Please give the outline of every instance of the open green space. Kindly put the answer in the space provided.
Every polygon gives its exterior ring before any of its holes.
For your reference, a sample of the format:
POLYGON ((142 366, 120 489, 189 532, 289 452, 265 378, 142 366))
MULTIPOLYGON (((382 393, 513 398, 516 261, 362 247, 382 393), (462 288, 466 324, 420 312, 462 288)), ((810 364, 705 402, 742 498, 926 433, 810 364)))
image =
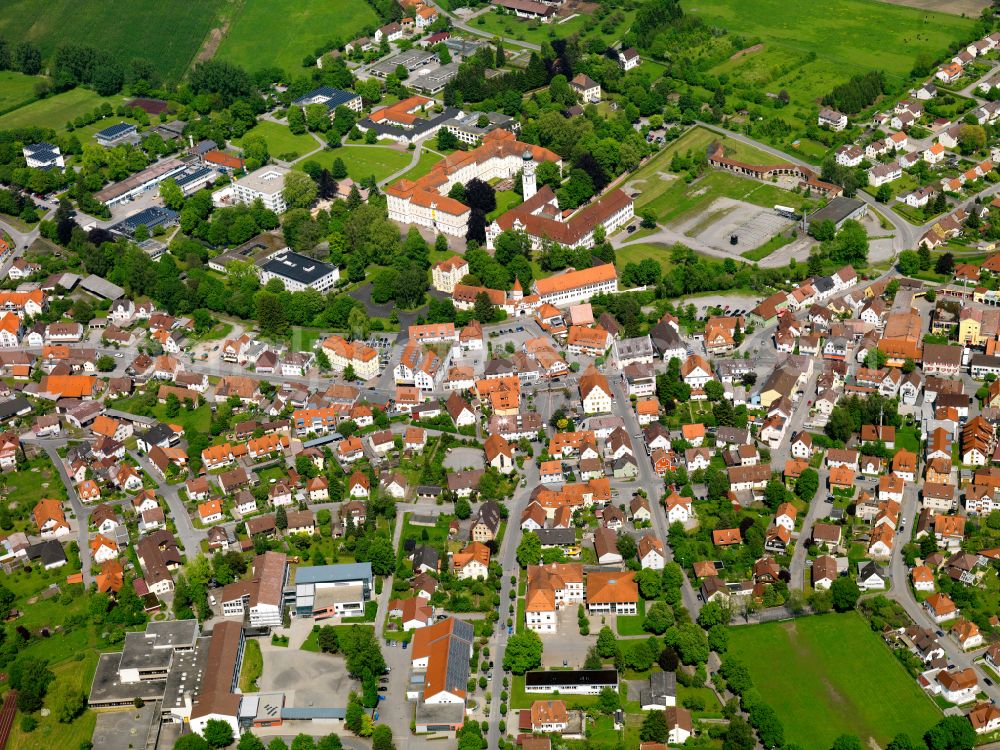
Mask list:
POLYGON ((642 625, 645 618, 646 602, 643 600, 639 600, 636 615, 616 615, 616 625, 617 631, 620 636, 628 636, 647 635, 647 632, 643 629, 642 625))
POLYGON ((86 710, 70 724, 59 722, 54 698, 51 695, 54 686, 62 682, 67 682, 75 686, 85 694, 89 693, 97 662, 97 654, 92 649, 79 654, 81 658, 69 660, 50 667, 55 677, 50 690, 50 695, 45 701, 45 707, 50 710, 49 715, 33 714, 38 721, 38 727, 30 733, 22 732, 20 725, 21 712, 15 719, 8 746, 20 750, 50 750, 54 748, 73 748, 82 747, 91 740, 96 723, 96 713, 91 710, 86 710))
POLYGON ((39 77, 29 76, 11 71, 1 71, 0 76, 0 112, 7 112, 29 103, 35 99, 35 84, 45 79, 39 77))
POLYGON ((491 221, 515 207, 522 202, 521 196, 513 190, 509 191, 500 191, 496 193, 496 209, 487 215, 487 220, 491 221))
MULTIPOLYGON (((227 4, 224 0, 158 0, 154 2, 129 2, 125 0, 45 0, 44 4, 36 0, 5 0, 0 21, 0 35, 12 43, 23 39, 39 44, 44 58, 49 58, 59 45, 70 41, 92 45, 113 55, 124 63, 134 58, 146 58, 167 80, 177 80, 183 75, 217 21, 220 9, 227 4)), ((266 29, 273 34, 274 26, 266 29)))
POLYGON ((650 173, 667 170, 674 153, 684 154, 689 150, 694 153, 707 150, 708 146, 714 142, 721 142, 728 157, 748 163, 762 165, 781 163, 779 159, 756 147, 739 142, 701 126, 695 126, 667 145, 632 177, 638 178, 650 173))
POLYGON ((767 257, 780 248, 792 242, 794 238, 790 236, 780 235, 776 235, 760 246, 760 247, 741 253, 742 257, 755 261, 761 260, 767 257))
MULTIPOLYGON (((170 417, 166 416, 166 403, 158 403, 152 410, 151 416, 164 423, 180 424, 184 428, 185 432, 190 434, 199 433, 207 433, 211 423, 211 407, 207 403, 192 410, 182 407, 180 411, 176 416, 170 417)), ((141 395, 113 402, 113 408, 129 412, 133 411, 142 400, 141 395)))
POLYGON ((411 180, 416 180, 429 173, 435 164, 441 160, 441 156, 425 149, 422 150, 417 164, 403 175, 404 178, 411 180))
POLYGON ((635 200, 637 213, 647 210, 652 211, 660 223, 678 222, 696 212, 700 213, 708 209, 717 198, 725 197, 768 208, 778 204, 798 209, 807 201, 803 196, 783 189, 775 185, 756 181, 720 171, 710 171, 691 183, 677 178, 666 180, 657 175, 652 175, 640 185, 637 178, 632 181, 633 185, 641 190, 640 196, 635 200))
POLYGON ((684 3, 686 12, 701 18, 710 25, 724 28, 750 42, 760 41, 764 46, 744 56, 727 60, 712 69, 715 74, 728 73, 731 79, 774 95, 784 88, 790 95, 790 105, 776 112, 782 119, 800 125, 814 118, 818 100, 855 74, 877 69, 885 72, 890 86, 901 90, 919 54, 928 53, 939 59, 950 52, 955 42, 967 37, 974 23, 973 19, 868 0, 832 0, 826 3, 796 4, 792 13, 786 0, 699 0, 684 3))
MULTIPOLYGON (((347 145, 337 149, 324 151, 313 155, 309 159, 329 168, 335 158, 340 158, 347 168, 349 177, 356 181, 374 176, 377 181, 383 180, 407 166, 412 158, 411 152, 384 146, 347 145)), ((420 166, 419 161, 415 168, 420 166)))
POLYGON ((784 724, 786 742, 808 747, 829 747, 837 736, 844 733, 857 734, 866 747, 872 738, 883 747, 896 733, 905 732, 916 739, 941 718, 941 714, 863 619, 856 613, 808 617, 786 622, 731 628, 729 652, 743 661, 749 669, 756 689, 774 709, 784 724))
POLYGON ((583 40, 600 39, 607 43, 615 41, 628 30, 636 13, 630 10, 623 13, 623 19, 616 24, 604 21, 597 21, 588 14, 579 14, 561 21, 558 19, 549 23, 519 18, 513 15, 500 14, 494 11, 484 13, 472 22, 477 30, 486 32, 505 38, 510 38, 538 44, 577 35, 583 40))
MULTIPOLYGON (((270 121, 259 121, 257 125, 244 135, 258 135, 264 138, 272 158, 282 158, 289 157, 293 159, 313 151, 322 146, 311 135, 305 134, 297 135, 292 133, 286 125, 281 124, 270 121)), ((243 140, 237 139, 233 141, 239 146, 243 140)))
MULTIPOLYGON (((85 113, 89 113, 106 101, 114 107, 125 101, 123 97, 101 97, 91 90, 80 88, 76 88, 23 106, 0 117, 0 128, 13 128, 34 126, 51 128, 62 132, 66 123, 85 113)), ((112 124, 112 120, 104 120, 105 126, 112 124)))
POLYGON ((266 67, 277 66, 292 74, 300 75, 304 57, 313 58, 316 48, 330 41, 338 41, 343 44, 367 32, 372 32, 380 24, 375 12, 365 0, 263 0, 244 0, 217 52, 217 57, 233 62, 252 72, 266 67))

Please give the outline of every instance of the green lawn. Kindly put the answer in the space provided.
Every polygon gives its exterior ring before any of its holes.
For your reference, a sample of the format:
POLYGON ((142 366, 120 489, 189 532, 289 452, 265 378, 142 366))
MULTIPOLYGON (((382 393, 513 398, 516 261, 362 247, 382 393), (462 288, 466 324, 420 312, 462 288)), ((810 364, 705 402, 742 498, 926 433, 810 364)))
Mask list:
POLYGON ((647 210, 653 211, 660 223, 680 222, 693 214, 705 211, 717 197, 726 197, 769 208, 777 204, 799 209, 806 200, 801 196, 772 184, 759 182, 720 171, 710 171, 690 184, 679 178, 665 181, 656 175, 636 186, 643 190, 635 202, 637 213, 647 210))
MULTIPOLYGON (((70 724, 65 724, 58 721, 54 703, 51 698, 46 698, 45 705, 51 712, 47 717, 36 712, 35 717, 38 721, 38 727, 31 733, 22 732, 20 726, 20 711, 15 719, 8 746, 20 750, 50 750, 54 748, 77 748, 90 741, 96 724, 96 715, 94 711, 87 710, 70 724)), ((85 694, 89 693, 90 686, 96 666, 97 654, 89 649, 80 660, 69 660, 50 667, 56 678, 50 687, 50 693, 55 686, 64 681, 74 685, 85 694)))
MULTIPOLYGON (((294 135, 287 126, 269 121, 261 121, 245 135, 261 135, 267 144, 270 155, 285 160, 295 159, 322 146, 309 134, 294 135)), ((240 146, 240 138, 233 142, 240 146)))
POLYGON ((416 180, 425 175, 432 169, 435 164, 441 160, 441 156, 424 149, 421 153, 418 163, 411 169, 402 176, 410 180, 416 180))
POLYGON ((512 191, 500 191, 496 193, 496 199, 497 205, 496 209, 487 215, 487 220, 491 221, 522 202, 521 196, 517 193, 512 191))
MULTIPOLYGON (((378 181, 384 180, 392 174, 406 167, 412 158, 412 152, 384 146, 347 145, 340 148, 321 152, 309 158, 328 168, 336 158, 340 158, 347 167, 349 177, 356 181, 372 176, 378 181)), ((415 168, 420 169, 420 161, 415 168)))
POLYGON ((271 66, 277 66, 294 75, 301 75, 303 59, 307 57, 314 61, 316 48, 330 41, 338 41, 342 44, 361 35, 365 29, 373 30, 380 24, 375 12, 365 0, 297 0, 245 0, 235 16, 231 26, 217 53, 217 57, 237 63, 249 71, 254 71, 271 66))
POLYGON ((731 139, 701 126, 695 126, 688 130, 676 140, 668 144, 649 162, 632 177, 643 178, 660 171, 665 171, 675 153, 685 154, 689 149, 694 153, 706 150, 709 145, 717 141, 724 144, 726 155, 733 159, 749 163, 766 165, 778 162, 777 158, 755 147, 731 139))
POLYGON ((665 272, 670 266, 670 248, 662 244, 648 243, 634 243, 616 249, 616 261, 619 267, 631 262, 638 263, 647 258, 652 258, 659 261, 665 272))
MULTIPOLYGON (((0 128, 12 128, 34 126, 51 128, 61 132, 64 128, 65 124, 82 114, 91 112, 106 101, 115 108, 124 101, 124 97, 101 97, 92 91, 80 88, 72 90, 40 100, 19 108, 0 117, 0 128)), ((104 121, 106 127, 111 121, 104 121)))
POLYGON ((796 3, 793 10, 786 0, 699 0, 684 3, 687 12, 700 17, 710 25, 724 28, 746 40, 746 44, 763 41, 763 49, 742 57, 725 61, 712 69, 714 74, 727 73, 734 82, 773 94, 783 89, 790 93, 791 105, 774 112, 797 127, 814 118, 818 100, 856 73, 877 69, 885 72, 893 88, 902 88, 918 54, 929 53, 938 60, 951 50, 955 42, 968 36, 974 20, 870 0, 834 0, 824 3, 796 3))
MULTIPOLYGON (((166 79, 176 80, 181 77, 201 47, 209 31, 217 22, 219 10, 228 4, 223 0, 158 0, 154 2, 128 2, 124 0, 45 0, 44 4, 35 0, 5 0, 0 21, 0 35, 13 44, 23 39, 40 45, 43 58, 49 58, 60 44, 74 42, 93 45, 124 62, 137 57, 150 61, 166 79)), ((277 27, 268 27, 269 34, 277 27)))
MULTIPOLYGON (((154 407, 152 416, 161 422, 179 424, 184 427, 186 433, 207 433, 211 423, 211 408, 207 403, 190 411, 182 407, 179 413, 173 417, 166 417, 166 404, 158 404, 154 407)), ((138 399, 134 397, 130 399, 125 399, 112 402, 112 408, 131 412, 131 408, 138 399)))
POLYGON ((782 235, 776 235, 758 248, 741 253, 742 256, 750 260, 758 261, 768 256, 778 249, 792 242, 794 238, 782 235))
POLYGON ((941 714, 861 617, 856 613, 807 617, 788 622, 731 628, 729 650, 748 666, 756 689, 775 710, 784 725, 786 741, 806 747, 829 747, 841 733, 857 734, 868 747, 870 737, 883 746, 900 731, 916 738, 941 718, 941 714))
POLYGON ((35 99, 34 87, 36 83, 45 80, 41 77, 28 76, 12 71, 1 71, 0 76, 0 112, 7 112, 29 103, 35 99))
POLYGON ((613 42, 628 30, 634 17, 634 11, 625 11, 623 21, 605 30, 604 22, 596 22, 589 14, 579 14, 565 21, 547 23, 519 18, 512 15, 502 15, 496 12, 487 12, 472 22, 477 30, 488 32, 497 36, 539 44, 578 34, 582 40, 599 39, 607 43, 613 42))
POLYGON ((641 599, 638 604, 637 615, 622 615, 616 616, 616 626, 619 635, 626 636, 647 635, 647 632, 643 630, 642 624, 645 618, 646 602, 641 599))
POLYGON ((244 654, 244 658, 239 679, 240 690, 244 693, 258 691, 257 682, 263 672, 263 662, 260 644, 256 639, 247 639, 244 654))

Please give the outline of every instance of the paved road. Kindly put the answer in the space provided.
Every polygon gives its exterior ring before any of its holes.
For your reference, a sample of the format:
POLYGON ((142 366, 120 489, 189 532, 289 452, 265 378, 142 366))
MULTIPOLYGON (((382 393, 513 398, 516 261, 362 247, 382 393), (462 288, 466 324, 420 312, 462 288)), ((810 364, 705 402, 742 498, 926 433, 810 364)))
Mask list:
MULTIPOLYGON (((902 548, 906 540, 898 537, 891 562, 892 585, 886 596, 902 605, 909 616, 917 625, 937 631, 939 627, 916 600, 909 582, 908 568, 903 560, 902 548)), ((982 653, 983 649, 965 652, 953 638, 947 635, 937 639, 945 651, 949 662, 962 669, 971 667, 976 670, 980 691, 985 692, 994 703, 1000 702, 1000 684, 987 685, 984 681, 988 676, 973 660, 982 653)), ((912 534, 918 509, 917 484, 907 483, 900 518, 906 520, 908 528, 912 534)))
MULTIPOLYGON (((520 574, 520 568, 516 559, 516 549, 521 537, 520 518, 529 501, 531 493, 540 483, 539 471, 535 460, 525 462, 522 476, 526 479, 524 487, 518 486, 513 498, 507 505, 509 509, 507 528, 499 554, 499 560, 503 572, 500 596, 500 623, 506 623, 509 603, 516 600, 510 597, 512 589, 516 594, 516 588, 509 583, 511 574, 520 574)), ((505 650, 509 636, 506 627, 499 627, 497 631, 496 639, 490 650, 494 662, 493 679, 489 688, 493 696, 498 696, 503 689, 502 684, 504 673, 502 667, 505 650)), ((502 718, 499 708, 500 701, 494 699, 489 706, 488 748, 498 748, 500 738, 499 723, 502 718)), ((512 711, 508 715, 508 731, 514 731, 517 714, 512 711)), ((517 627, 515 606, 514 622, 515 632, 517 627)))
POLYGON ((201 540, 207 537, 207 531, 195 528, 191 520, 191 516, 180 497, 178 493, 178 486, 173 486, 160 479, 159 475, 149 460, 147 456, 136 451, 128 451, 131 455, 158 485, 157 491, 164 499, 175 522, 178 536, 189 560, 199 553, 201 540))
POLYGON ((77 534, 77 539, 82 567, 82 573, 85 586, 89 586, 92 580, 92 557, 89 547, 89 516, 91 508, 83 504, 76 493, 75 486, 67 471, 61 456, 57 453, 57 448, 66 444, 66 439, 48 440, 39 440, 23 438, 26 442, 37 444, 45 450, 51 461, 56 468, 64 485, 78 525, 77 534))
MULTIPOLYGON (((632 436, 634 448, 638 453, 636 457, 639 467, 638 486, 645 490, 648 496, 652 519, 653 529, 657 537, 664 542, 664 551, 667 562, 673 561, 673 553, 670 547, 668 537, 669 526, 662 501, 665 491, 664 483, 656 474, 649 459, 645 454, 641 428, 625 390, 621 372, 610 364, 606 372, 615 400, 614 413, 622 416, 625 421, 627 432, 632 436)), ((701 607, 699 598, 684 572, 682 588, 682 600, 692 619, 697 618, 701 607)))

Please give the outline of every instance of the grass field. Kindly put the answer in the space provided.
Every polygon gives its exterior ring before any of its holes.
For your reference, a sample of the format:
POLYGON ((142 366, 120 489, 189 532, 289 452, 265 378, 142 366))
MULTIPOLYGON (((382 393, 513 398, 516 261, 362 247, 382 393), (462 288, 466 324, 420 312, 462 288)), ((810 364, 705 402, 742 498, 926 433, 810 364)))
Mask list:
POLYGON ((726 155, 733 159, 753 164, 773 164, 779 161, 775 157, 755 147, 731 139, 700 126, 696 126, 688 130, 677 139, 667 145, 636 174, 636 178, 648 170, 664 170, 675 153, 685 154, 689 149, 694 153, 706 150, 711 143, 718 141, 724 145, 726 155))
POLYGON ((27 76, 22 74, 10 71, 1 71, 0 76, 0 112, 7 112, 29 103, 35 99, 34 88, 36 83, 44 79, 40 77, 27 76))
MULTIPOLYGON (((31 733, 22 732, 20 726, 20 711, 15 719, 8 746, 20 750, 50 750, 55 747, 70 748, 80 747, 91 739, 96 722, 96 715, 92 710, 87 710, 70 724, 65 724, 58 721, 53 701, 47 698, 44 705, 52 711, 48 716, 34 715, 38 720, 38 727, 31 733)), ((50 687, 50 691, 60 682, 69 682, 87 694, 96 668, 97 658, 95 651, 87 651, 83 659, 66 661, 51 667, 56 679, 50 687)))
POLYGON ((440 161, 442 157, 438 154, 424 149, 421 153, 417 164, 402 176, 410 180, 415 180, 427 174, 432 169, 434 165, 440 161))
POLYGON ((725 28, 746 38, 763 41, 763 49, 740 58, 728 60, 712 69, 715 74, 728 73, 732 78, 772 93, 785 89, 791 96, 791 106, 777 111, 782 118, 799 124, 815 116, 816 101, 856 73, 877 69, 885 72, 892 86, 901 89, 919 53, 928 52, 939 58, 972 28, 973 20, 934 12, 866 0, 832 0, 826 3, 796 4, 792 13, 786 0, 699 0, 685 3, 685 10, 704 19, 707 23, 725 28))
MULTIPOLYGON (((124 97, 114 97, 104 98, 89 90, 80 87, 72 90, 34 102, 10 112, 0 118, 0 128, 12 128, 32 126, 48 127, 62 132, 66 123, 82 114, 91 112, 102 103, 107 102, 116 107, 124 101, 124 97)), ((112 123, 108 121, 104 121, 104 127, 112 123)))
POLYGON ((336 158, 341 158, 347 168, 349 177, 357 181, 373 175, 378 182, 408 165, 412 157, 411 152, 398 150, 388 147, 372 146, 349 145, 315 154, 309 158, 328 168, 336 158))
MULTIPOLYGON (((311 135, 305 134, 297 135, 292 133, 286 125, 268 121, 261 121, 244 135, 258 135, 263 137, 268 146, 269 152, 272 158, 287 156, 293 159, 304 155, 322 146, 311 135)), ((238 145, 242 142, 238 139, 233 142, 238 145)))
POLYGON ((866 747, 872 737, 882 746, 900 731, 917 738, 942 716, 858 614, 811 616, 787 622, 730 629, 730 653, 738 655, 749 668, 756 688, 777 713, 784 725, 786 741, 808 747, 829 747, 837 736, 843 733, 857 734, 866 747), (775 669, 776 660, 782 667, 775 669))
POLYGON ((615 41, 630 27, 634 16, 634 11, 626 11, 623 21, 607 32, 603 30, 603 23, 594 21, 589 15, 580 14, 561 22, 555 21, 546 24, 490 11, 477 18, 473 23, 475 28, 505 38, 510 38, 538 44, 560 38, 565 38, 578 33, 583 40, 596 38, 608 43, 615 41))
POLYGON ((636 202, 636 211, 651 210, 662 224, 681 220, 696 212, 705 210, 716 198, 726 197, 769 208, 777 204, 798 208, 805 202, 803 197, 774 185, 762 183, 723 172, 711 171, 689 185, 679 178, 666 181, 657 176, 642 185, 637 185, 642 191, 636 202))
POLYGON ((0 35, 13 43, 22 39, 37 43, 41 47, 43 58, 49 58, 60 44, 69 41, 93 45, 109 52, 125 62, 139 56, 152 62, 166 79, 176 80, 181 77, 197 53, 216 19, 226 0, 159 0, 155 2, 132 2, 122 0, 5 0, 0 21, 0 35))
POLYGON ((265 67, 278 66, 290 73, 301 74, 303 57, 312 56, 317 47, 329 41, 338 41, 342 44, 361 35, 366 27, 372 31, 380 24, 374 10, 363 0, 301 0, 294 2, 287 0, 244 0, 217 52, 216 57, 237 63, 251 72, 265 67))

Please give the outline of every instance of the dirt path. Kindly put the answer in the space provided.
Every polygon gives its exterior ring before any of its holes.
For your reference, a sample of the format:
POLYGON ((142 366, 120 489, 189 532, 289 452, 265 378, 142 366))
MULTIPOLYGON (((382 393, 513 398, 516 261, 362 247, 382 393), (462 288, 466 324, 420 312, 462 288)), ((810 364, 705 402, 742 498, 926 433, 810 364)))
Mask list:
POLYGON ((195 63, 207 61, 213 57, 224 39, 230 27, 230 20, 226 18, 221 27, 211 29, 206 39, 194 60, 195 63))
POLYGON ((956 15, 962 15, 975 18, 979 17, 983 9, 990 5, 989 0, 881 0, 890 4, 901 5, 921 10, 933 11, 956 15))
POLYGON ((734 60, 753 54, 762 50, 764 46, 763 43, 758 43, 734 53, 729 59, 734 60))

